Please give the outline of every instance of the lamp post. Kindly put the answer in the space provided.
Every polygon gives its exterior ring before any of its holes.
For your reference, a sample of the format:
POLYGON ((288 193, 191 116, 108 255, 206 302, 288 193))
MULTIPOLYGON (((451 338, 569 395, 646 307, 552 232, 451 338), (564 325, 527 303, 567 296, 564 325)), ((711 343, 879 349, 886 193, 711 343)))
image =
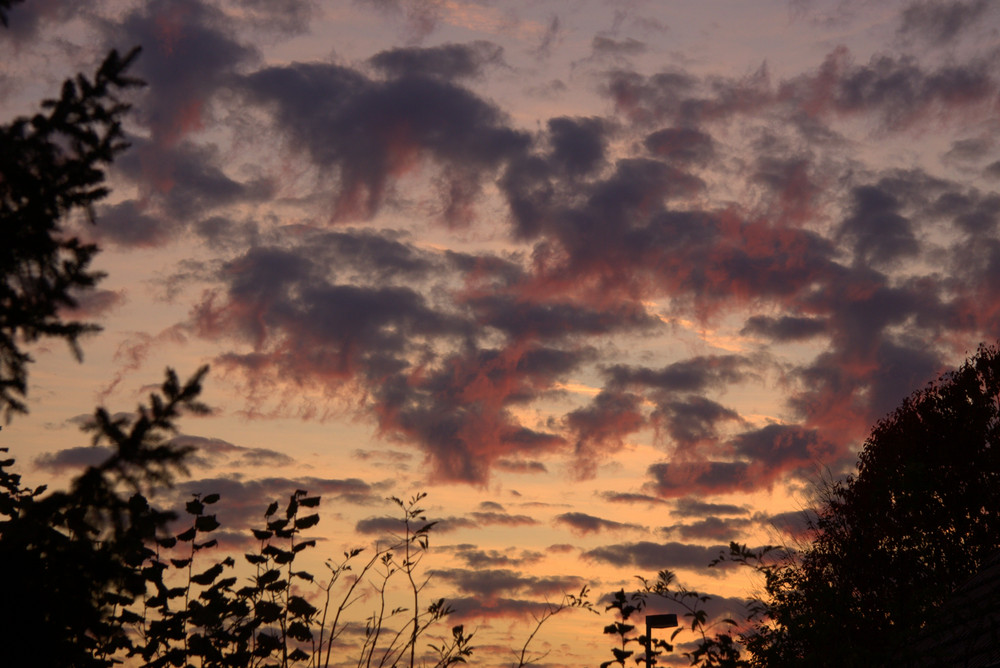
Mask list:
POLYGON ((646 631, 645 640, 646 638, 646 668, 651 668, 652 664, 652 647, 651 630, 654 629, 673 627, 677 626, 677 614, 652 614, 645 617, 646 631))

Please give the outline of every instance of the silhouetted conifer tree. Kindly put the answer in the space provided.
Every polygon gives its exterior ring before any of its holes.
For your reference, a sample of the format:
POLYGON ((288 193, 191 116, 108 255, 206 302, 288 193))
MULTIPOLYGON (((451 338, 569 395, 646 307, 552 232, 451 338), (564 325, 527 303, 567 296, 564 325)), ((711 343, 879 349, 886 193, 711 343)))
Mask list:
MULTIPOLYGON (((102 275, 88 268, 98 248, 66 234, 64 226, 70 215, 83 214, 93 219, 92 206, 107 195, 104 169, 127 144, 123 140, 122 117, 129 107, 116 96, 123 90, 142 84, 124 74, 139 51, 134 49, 124 57, 112 50, 92 78, 80 75, 64 83, 59 98, 42 102, 42 111, 29 118, 20 118, 0 127, 0 242, 0 408, 9 422, 12 412, 26 412, 27 367, 31 360, 23 345, 44 337, 64 338, 79 357, 78 337, 99 328, 94 325, 65 319, 62 309, 74 306, 77 291, 93 287, 102 275)), ((9 0, 0 5, 0 18, 5 22, 9 0)))

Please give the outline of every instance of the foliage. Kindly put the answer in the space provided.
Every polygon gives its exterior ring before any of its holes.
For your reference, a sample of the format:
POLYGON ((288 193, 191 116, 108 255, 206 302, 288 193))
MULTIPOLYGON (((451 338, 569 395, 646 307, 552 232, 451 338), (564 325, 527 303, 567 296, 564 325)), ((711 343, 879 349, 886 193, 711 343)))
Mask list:
POLYGON ((858 474, 845 480, 824 485, 813 540, 798 556, 772 547, 754 551, 733 544, 730 558, 750 566, 764 576, 765 594, 757 603, 758 623, 745 640, 757 666, 860 666, 904 664, 917 658, 911 655, 915 639, 934 622, 934 614, 955 590, 1000 549, 1000 368, 1000 349, 983 345, 963 366, 909 396, 901 406, 874 427, 859 457, 858 474))
POLYGON ((74 481, 69 490, 45 494, 45 486, 30 488, 22 485, 20 476, 10 471, 14 459, 0 461, 0 571, 8 575, 3 582, 4 605, 0 607, 0 633, 6 659, 14 665, 75 666, 111 666, 109 657, 130 646, 131 640, 120 630, 129 617, 128 607, 143 597, 148 582, 159 583, 140 567, 151 555, 149 544, 173 516, 149 506, 148 493, 171 482, 176 472, 183 472, 184 451, 164 439, 175 430, 175 420, 182 412, 203 413, 208 409, 196 400, 207 368, 203 368, 182 386, 173 372, 168 372, 159 394, 152 394, 148 405, 139 407, 135 420, 128 426, 123 419, 111 419, 104 409, 94 415, 95 445, 108 441, 115 451, 102 465, 90 467, 74 481), (22 640, 27 638, 44 638, 36 647, 22 640), (31 653, 21 661, 13 660, 19 651, 31 653))
POLYGON ((734 619, 711 620, 705 607, 711 597, 680 585, 671 571, 661 570, 654 581, 639 577, 641 588, 628 594, 623 589, 613 594, 605 610, 614 610, 618 619, 605 627, 604 633, 616 637, 616 646, 612 648, 613 660, 601 663, 601 668, 607 668, 615 664, 625 666, 630 658, 640 665, 646 660, 647 642, 650 655, 650 665, 656 665, 656 657, 675 650, 674 642, 682 633, 689 632, 696 637, 688 643, 692 648, 682 653, 689 659, 691 665, 709 668, 745 668, 751 664, 741 658, 740 647, 733 635, 725 630, 738 625, 734 619), (672 632, 668 641, 640 634, 629 620, 634 614, 647 612, 652 597, 679 610, 684 621, 672 632))
MULTIPOLYGON (((419 579, 417 567, 428 548, 432 522, 426 522, 416 505, 424 494, 405 502, 393 498, 403 511, 400 536, 381 547, 356 571, 354 566, 363 549, 349 550, 341 563, 328 562, 329 578, 325 584, 297 565, 303 551, 317 544, 302 533, 318 525, 320 498, 300 490, 291 495, 281 514, 277 501, 267 506, 261 527, 251 530, 258 549, 243 556, 253 570, 241 587, 234 558, 205 562, 202 552, 218 545, 210 535, 221 526, 211 509, 219 500, 219 494, 196 495, 185 503, 188 525, 172 535, 164 534, 175 514, 155 509, 147 500, 170 485, 189 451, 167 439, 180 412, 203 413, 208 409, 197 400, 205 367, 183 386, 170 371, 159 393, 138 409, 135 419, 111 418, 105 409, 96 410, 92 425, 95 445, 110 444, 112 456, 76 477, 68 491, 45 494, 45 487, 24 488, 19 475, 9 471, 14 459, 0 461, 0 570, 13 576, 4 581, 4 606, 0 607, 0 638, 7 658, 19 665, 102 667, 124 661, 152 668, 171 666, 327 666, 349 651, 358 653, 358 667, 424 665, 416 650, 419 641, 453 610, 440 598, 421 608, 420 594, 426 582, 419 579), (339 642, 346 627, 344 612, 359 600, 362 587, 377 592, 377 606, 366 619, 362 647, 339 642), (413 607, 390 607, 390 584, 403 575, 409 585, 413 607), (39 645, 21 642, 26 638, 43 638, 39 645)), ((472 654, 471 635, 456 625, 448 638, 429 644, 435 668, 462 663, 472 654)))
MULTIPOLYGON (((8 421, 13 413, 26 412, 27 368, 32 358, 21 346, 46 336, 65 339, 79 358, 79 336, 98 329, 95 325, 64 319, 63 309, 75 307, 77 291, 93 287, 103 275, 88 268, 98 248, 65 234, 64 223, 74 213, 84 213, 93 220, 92 206, 107 195, 103 169, 125 146, 121 121, 129 106, 118 99, 119 92, 142 84, 124 74, 138 53, 136 48, 123 57, 112 50, 91 80, 82 74, 64 83, 59 98, 42 102, 44 112, 0 126, 0 236, 5 240, 0 246, 0 408, 8 421)), ((0 19, 5 24, 9 1, 0 5, 0 19)))

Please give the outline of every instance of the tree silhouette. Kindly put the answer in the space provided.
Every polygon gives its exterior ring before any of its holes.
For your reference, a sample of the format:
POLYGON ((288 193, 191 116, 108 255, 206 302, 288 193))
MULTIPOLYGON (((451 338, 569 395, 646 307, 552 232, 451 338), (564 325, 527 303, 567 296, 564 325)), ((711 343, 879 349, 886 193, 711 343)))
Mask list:
POLYGON ((168 372, 159 394, 152 394, 148 405, 140 406, 131 424, 123 418, 112 419, 104 409, 96 410, 92 426, 95 446, 107 442, 114 451, 104 463, 89 468, 65 491, 47 493, 44 485, 34 488, 23 486, 19 475, 10 471, 14 459, 0 461, 0 565, 4 606, 0 606, 0 640, 5 660, 14 665, 91 667, 112 665, 112 656, 131 647, 131 639, 123 630, 130 618, 130 605, 144 599, 148 584, 163 589, 162 573, 143 567, 154 552, 150 547, 174 514, 154 509, 146 499, 151 493, 171 483, 175 474, 184 471, 182 461, 189 451, 165 439, 175 431, 175 419, 183 412, 205 413, 208 409, 197 400, 206 366, 182 386, 173 372, 168 372))
MULTIPOLYGON (((0 409, 8 422, 13 413, 26 412, 27 368, 32 359, 22 346, 45 336, 65 339, 79 358, 79 336, 98 329, 95 325, 65 319, 62 309, 75 306, 78 291, 92 288, 103 275, 88 268, 98 248, 66 234, 63 226, 72 215, 82 214, 93 220, 93 205, 107 195, 104 169, 127 144, 123 141, 122 116, 130 108, 117 97, 121 91, 142 84, 124 74, 138 53, 138 47, 123 57, 112 50, 92 78, 80 75, 63 83, 59 98, 42 102, 42 111, 29 118, 20 118, 0 127, 0 236, 4 241, 0 246, 0 409)), ((6 25, 6 12, 11 2, 0 3, 0 18, 6 25)))
POLYGON ((983 345, 963 366, 909 396, 901 406, 874 427, 859 457, 858 473, 845 481, 827 484, 815 526, 815 538, 797 560, 786 552, 770 549, 755 552, 734 544, 732 557, 764 573, 767 597, 759 602, 760 624, 745 640, 759 666, 846 666, 905 665, 917 659, 912 650, 915 639, 933 623, 936 611, 963 582, 981 569, 1000 548, 1000 381, 1000 349, 983 345))

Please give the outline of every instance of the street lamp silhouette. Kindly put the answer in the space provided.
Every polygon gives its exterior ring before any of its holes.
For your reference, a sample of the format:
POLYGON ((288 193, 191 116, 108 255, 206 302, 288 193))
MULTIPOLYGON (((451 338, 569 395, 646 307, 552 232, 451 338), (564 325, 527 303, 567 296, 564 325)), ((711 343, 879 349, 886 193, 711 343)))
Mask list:
POLYGON ((652 614, 645 617, 646 631, 645 639, 646 641, 646 667, 651 668, 652 664, 652 648, 651 629, 677 627, 677 614, 652 614))

